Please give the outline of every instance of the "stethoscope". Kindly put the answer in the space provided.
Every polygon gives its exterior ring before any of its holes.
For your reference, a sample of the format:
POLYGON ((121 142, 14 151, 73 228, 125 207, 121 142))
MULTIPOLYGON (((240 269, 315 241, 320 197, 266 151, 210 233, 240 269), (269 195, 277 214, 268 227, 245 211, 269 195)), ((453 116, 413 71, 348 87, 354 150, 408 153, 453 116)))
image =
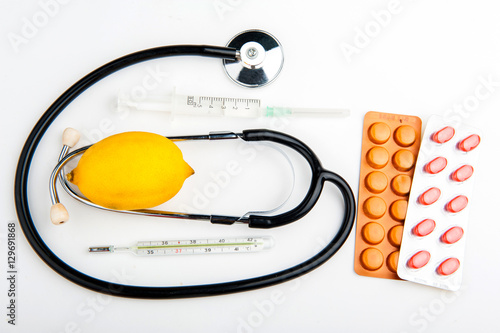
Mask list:
MULTIPOLYGON (((107 63, 85 76, 68 89, 49 107, 36 124, 26 141, 19 159, 15 180, 15 196, 17 213, 23 231, 32 248, 48 266, 67 279, 85 288, 110 295, 137 298, 159 299, 210 296, 245 291, 269 286, 284 282, 310 272, 324 263, 337 252, 347 239, 352 228, 355 216, 355 201, 353 193, 347 182, 337 174, 323 168, 319 160, 311 149, 301 141, 284 133, 268 130, 247 130, 240 133, 221 133, 169 138, 177 141, 204 140, 241 139, 248 142, 259 141, 268 141, 286 146, 298 152, 308 163, 312 173, 310 186, 303 200, 294 208, 287 212, 272 216, 253 214, 244 217, 180 213, 148 210, 138 211, 119 211, 132 214, 203 220, 223 224, 232 224, 237 221, 248 224, 250 228, 273 228, 293 222, 303 217, 312 209, 319 198, 325 182, 331 182, 339 188, 343 198, 345 209, 344 216, 338 232, 322 250, 307 260, 295 266, 270 274, 243 280, 213 284, 176 287, 162 287, 134 286, 114 283, 89 276, 73 268, 57 257, 45 243, 38 232, 31 216, 28 199, 28 178, 30 166, 37 147, 43 136, 57 116, 77 97, 88 88, 100 80, 113 73, 128 66, 144 61, 167 56, 195 55, 222 59, 227 74, 235 82, 246 87, 260 87, 272 82, 281 70, 283 62, 282 47, 275 37, 261 30, 248 30, 237 35, 225 47, 198 45, 185 45, 165 46, 136 52, 107 63)), ((74 198, 84 203, 96 206, 70 189, 60 175, 65 164, 71 159, 83 153, 90 145, 69 153, 69 146, 65 144, 50 179, 50 193, 53 204, 60 204, 56 186, 57 178, 61 181, 64 189, 74 198)))

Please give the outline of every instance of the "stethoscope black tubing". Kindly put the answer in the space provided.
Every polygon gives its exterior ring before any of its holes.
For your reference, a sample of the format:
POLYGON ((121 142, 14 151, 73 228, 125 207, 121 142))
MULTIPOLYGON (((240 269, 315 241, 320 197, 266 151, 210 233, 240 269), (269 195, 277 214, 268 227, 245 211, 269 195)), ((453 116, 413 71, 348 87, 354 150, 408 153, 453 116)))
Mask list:
POLYGON ((285 225, 295 221, 306 215, 314 206, 318 200, 322 189, 321 176, 324 171, 319 160, 313 151, 304 143, 298 139, 284 133, 269 130, 255 129, 242 131, 242 139, 248 141, 269 141, 284 145, 294 150, 304 157, 310 166, 312 174, 311 179, 310 186, 303 200, 295 208, 281 214, 272 216, 250 215, 248 218, 249 227, 256 228, 272 228, 285 225))
POLYGON ((85 288, 102 293, 122 297, 156 299, 183 298, 219 295, 245 291, 274 285, 298 277, 311 271, 325 262, 338 251, 348 237, 353 226, 355 214, 355 201, 352 191, 347 182, 335 173, 324 170, 313 170, 316 192, 320 192, 325 181, 331 182, 338 187, 343 197, 345 208, 344 217, 339 230, 330 243, 314 256, 306 261, 297 265, 278 272, 263 276, 243 280, 206 285, 200 285, 177 287, 158 287, 136 286, 114 283, 94 278, 83 273, 68 265, 53 253, 43 240, 36 229, 30 212, 27 193, 29 172, 30 166, 37 147, 46 131, 54 120, 78 95, 103 78, 125 67, 147 60, 169 56, 184 55, 195 55, 228 59, 236 59, 236 50, 224 47, 191 45, 181 45, 177 46, 166 46, 141 51, 122 57, 102 66, 87 75, 77 82, 66 91, 49 107, 36 124, 27 139, 19 158, 15 179, 15 196, 16 208, 21 227, 29 243, 33 249, 46 264, 63 277, 85 288))

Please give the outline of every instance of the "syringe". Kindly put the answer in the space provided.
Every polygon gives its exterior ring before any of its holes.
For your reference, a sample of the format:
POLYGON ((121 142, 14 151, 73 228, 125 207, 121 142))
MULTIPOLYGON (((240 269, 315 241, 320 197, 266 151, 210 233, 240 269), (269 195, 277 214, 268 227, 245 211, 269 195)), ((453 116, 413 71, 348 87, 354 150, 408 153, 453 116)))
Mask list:
POLYGON ((212 116, 222 116, 252 118, 263 117, 297 116, 320 117, 347 117, 350 113, 349 109, 309 108, 279 107, 273 106, 263 106, 260 99, 237 98, 185 95, 176 94, 174 89, 174 93, 169 96, 150 96, 136 100, 124 94, 118 94, 117 107, 118 112, 139 111, 158 111, 167 112, 173 115, 212 116))
POLYGON ((125 247, 116 247, 112 245, 108 246, 89 247, 89 253, 96 253, 131 252, 139 256, 170 255, 197 254, 239 253, 257 252, 267 250, 274 246, 274 239, 270 236, 262 237, 249 237, 227 238, 203 239, 175 240, 151 241, 139 241, 136 245, 125 247))

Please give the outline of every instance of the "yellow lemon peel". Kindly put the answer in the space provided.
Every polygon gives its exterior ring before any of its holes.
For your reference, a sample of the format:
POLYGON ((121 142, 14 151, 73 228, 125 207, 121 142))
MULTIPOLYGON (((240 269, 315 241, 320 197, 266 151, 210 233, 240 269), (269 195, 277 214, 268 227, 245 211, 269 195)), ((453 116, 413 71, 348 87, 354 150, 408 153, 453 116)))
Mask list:
POLYGON ((181 151, 172 141, 160 135, 144 132, 126 132, 111 136, 100 141, 88 149, 82 156, 76 168, 67 175, 67 179, 77 186, 83 194, 93 203, 109 208, 121 210, 131 210, 155 207, 167 201, 176 195, 182 187, 185 180, 195 172, 184 160, 181 151))

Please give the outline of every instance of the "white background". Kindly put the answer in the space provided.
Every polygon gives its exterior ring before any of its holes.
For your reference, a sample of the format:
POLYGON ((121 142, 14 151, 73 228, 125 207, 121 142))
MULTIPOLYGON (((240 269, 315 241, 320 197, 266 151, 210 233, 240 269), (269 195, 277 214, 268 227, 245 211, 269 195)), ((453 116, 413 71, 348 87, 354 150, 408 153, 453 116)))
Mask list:
MULTIPOLYGON (((499 264, 498 257, 497 176, 500 93, 500 26, 498 1, 432 1, 428 0, 372 1, 246 1, 242 0, 190 1, 26 1, 2 0, 0 4, 1 95, 2 107, 1 222, 0 332, 75 332, 136 331, 310 332, 381 332, 498 331, 499 264), (283 44, 286 60, 280 77, 266 88, 251 90, 235 86, 224 74, 219 60, 196 58, 162 59, 132 67, 108 78, 84 93, 56 120, 40 144, 32 166, 29 189, 30 205, 37 229, 55 253, 70 264, 95 277, 132 284, 173 286, 226 281, 269 273, 296 264, 314 254, 336 232, 342 213, 340 194, 329 185, 315 209, 302 220, 275 230, 249 230, 244 226, 215 226, 200 222, 184 222, 123 216, 95 211, 63 197, 72 218, 65 226, 53 226, 48 219, 50 203, 47 188, 48 177, 60 151, 60 134, 68 125, 84 132, 83 143, 126 130, 148 130, 166 135, 201 134, 216 130, 238 130, 263 127, 283 131, 303 140, 316 152, 325 167, 341 174, 357 193, 359 170, 362 118, 370 110, 421 116, 424 125, 431 114, 449 115, 483 130, 481 159, 471 200, 470 220, 462 290, 449 292, 407 282, 360 277, 353 272, 354 232, 338 253, 322 267, 298 280, 265 289, 231 295, 179 300, 133 300, 105 296, 86 290, 60 277, 36 256, 17 225, 17 326, 7 324, 7 266, 5 242, 8 222, 16 221, 13 186, 16 163, 25 140, 41 113, 68 87, 96 67, 130 52, 161 45, 186 44, 224 45, 234 34, 250 28, 264 29, 275 35, 283 44), (118 92, 132 93, 143 89, 145 81, 158 84, 146 94, 157 95, 170 92, 175 85, 180 93, 259 98, 266 104, 306 107, 350 107, 350 118, 270 120, 178 117, 171 119, 161 114, 118 114, 113 110, 118 92), (144 240, 272 234, 277 246, 266 254, 141 258, 123 254, 95 257, 85 253, 86 246, 108 244, 125 245, 144 240)), ((268 149, 241 147, 235 143, 193 144, 182 145, 185 158, 197 172, 166 208, 187 208, 217 214, 242 214, 249 210, 269 209, 279 204, 289 191, 291 172, 281 156, 268 149), (221 177, 229 162, 237 164, 238 173, 228 178, 221 177), (201 198, 208 185, 214 191, 201 198)), ((297 178, 290 206, 297 202, 307 186, 309 172, 299 158, 293 157, 297 178)))

